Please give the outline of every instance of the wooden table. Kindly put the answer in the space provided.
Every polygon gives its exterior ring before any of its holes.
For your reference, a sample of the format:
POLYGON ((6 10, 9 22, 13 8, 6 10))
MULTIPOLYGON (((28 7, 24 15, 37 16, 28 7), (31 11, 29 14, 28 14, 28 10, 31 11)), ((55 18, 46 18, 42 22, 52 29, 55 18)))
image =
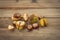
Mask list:
POLYGON ((58 17, 53 18, 55 17, 47 17, 48 25, 47 27, 43 28, 39 28, 39 30, 34 30, 30 32, 25 31, 27 30, 19 31, 16 29, 16 30, 12 32, 8 31, 7 26, 8 28, 9 23, 10 25, 11 23, 12 22, 10 18, 7 18, 3 19, 5 18, 0 18, 0 40, 60 40, 60 18, 58 17))

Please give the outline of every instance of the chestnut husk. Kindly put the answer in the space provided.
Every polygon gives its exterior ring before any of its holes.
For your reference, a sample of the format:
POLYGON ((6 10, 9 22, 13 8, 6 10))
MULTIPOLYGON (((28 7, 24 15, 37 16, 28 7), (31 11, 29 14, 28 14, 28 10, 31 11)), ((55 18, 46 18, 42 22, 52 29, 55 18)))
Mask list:
POLYGON ((12 26, 14 27, 10 29, 9 28, 8 26, 9 31, 14 31, 15 27, 12 25, 9 26, 13 27, 12 26))

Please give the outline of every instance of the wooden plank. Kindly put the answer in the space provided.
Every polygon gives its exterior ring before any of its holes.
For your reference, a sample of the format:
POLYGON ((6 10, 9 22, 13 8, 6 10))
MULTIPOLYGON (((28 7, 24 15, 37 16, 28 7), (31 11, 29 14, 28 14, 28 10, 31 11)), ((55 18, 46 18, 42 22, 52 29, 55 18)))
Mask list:
POLYGON ((12 9, 0 9, 0 17, 10 17, 15 13, 19 13, 23 15, 25 13, 29 14, 27 15, 35 14, 39 16, 43 16, 50 17, 60 17, 60 9, 20 9, 16 10, 12 9))
POLYGON ((37 3, 32 3, 32 1, 30 0, 25 0, 17 2, 12 0, 13 1, 0 1, 0 7, 60 7, 60 3, 59 0, 37 0, 37 3))
POLYGON ((60 7, 0 7, 0 9, 11 9, 15 10, 20 9, 60 9, 60 7))

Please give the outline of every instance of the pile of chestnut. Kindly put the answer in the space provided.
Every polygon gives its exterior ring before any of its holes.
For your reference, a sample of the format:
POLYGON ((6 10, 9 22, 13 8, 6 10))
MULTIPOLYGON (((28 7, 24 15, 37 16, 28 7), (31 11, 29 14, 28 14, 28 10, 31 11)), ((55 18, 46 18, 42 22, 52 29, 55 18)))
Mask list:
POLYGON ((12 20, 12 25, 9 25, 8 28, 10 30, 14 30, 15 28, 19 30, 27 29, 28 31, 32 31, 34 29, 38 29, 40 27, 46 27, 47 25, 47 21, 45 17, 44 16, 42 17, 36 16, 35 14, 31 14, 29 17, 27 13, 26 15, 26 13, 22 15, 18 13, 14 13, 16 14, 13 14, 11 18, 12 20))

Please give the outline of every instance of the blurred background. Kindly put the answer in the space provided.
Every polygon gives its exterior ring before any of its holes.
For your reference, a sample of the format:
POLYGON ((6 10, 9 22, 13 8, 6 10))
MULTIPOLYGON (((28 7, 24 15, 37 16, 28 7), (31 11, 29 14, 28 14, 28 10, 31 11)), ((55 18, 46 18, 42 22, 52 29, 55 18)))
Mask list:
POLYGON ((60 40, 60 0, 0 0, 0 40, 60 40), (48 26, 45 28, 41 28, 38 30, 33 30, 32 32, 28 32, 24 31, 20 32, 17 30, 16 30, 13 32, 9 32, 7 29, 8 25, 11 24, 12 21, 10 17, 15 13, 19 13, 23 15, 24 13, 28 13, 28 15, 35 14, 38 16, 45 16, 47 18, 48 26))

